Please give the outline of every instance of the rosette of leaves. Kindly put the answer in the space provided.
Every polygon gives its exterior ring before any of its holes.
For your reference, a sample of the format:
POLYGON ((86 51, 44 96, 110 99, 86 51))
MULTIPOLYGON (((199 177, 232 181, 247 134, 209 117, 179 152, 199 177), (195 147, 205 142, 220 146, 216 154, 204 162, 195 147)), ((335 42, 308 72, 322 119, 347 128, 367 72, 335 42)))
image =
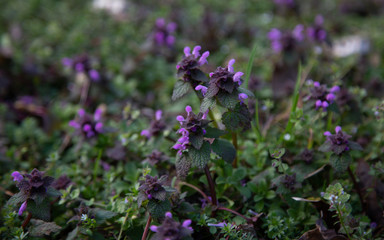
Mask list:
POLYGON ((22 206, 19 211, 20 216, 24 209, 21 208, 26 205, 25 210, 31 214, 32 218, 39 219, 46 221, 50 221, 50 212, 51 206, 50 201, 50 197, 60 197, 61 193, 52 186, 53 181, 54 183, 54 178, 49 176, 44 176, 44 172, 34 169, 30 174, 26 174, 22 175, 17 172, 19 175, 17 179, 15 177, 15 181, 18 181, 17 186, 20 190, 20 192, 11 197, 8 201, 7 204, 15 206, 22 204, 22 206))
POLYGON ((351 150, 359 150, 359 151, 363 150, 361 146, 357 143, 349 140, 351 136, 342 131, 340 126, 335 127, 335 134, 332 134, 328 131, 323 134, 327 137, 327 139, 324 144, 320 146, 319 151, 326 152, 332 152, 330 159, 330 164, 337 172, 341 172, 346 170, 352 162, 352 158, 349 152, 351 150))
POLYGON ((176 159, 176 168, 178 176, 183 178, 187 175, 192 165, 200 168, 204 168, 210 159, 211 151, 213 152, 226 161, 232 163, 236 156, 236 150, 232 144, 228 141, 223 139, 218 138, 226 133, 224 131, 207 126, 211 122, 205 119, 204 113, 195 114, 190 110, 187 117, 180 121, 181 125, 179 132, 182 130, 183 137, 178 140, 183 141, 182 145, 178 143, 173 147, 179 149, 176 159), (188 140, 184 140, 186 136, 188 140), (174 147, 178 145, 178 147, 174 147))
POLYGON ((201 48, 200 46, 195 46, 191 55, 189 46, 184 48, 184 52, 185 56, 176 66, 177 70, 177 76, 180 80, 177 81, 174 87, 172 96, 172 100, 176 100, 184 96, 198 85, 209 82, 206 74, 199 68, 207 62, 206 58, 210 55, 208 51, 204 52, 201 58, 199 52, 201 48))
POLYGON ((247 106, 241 97, 244 96, 253 96, 253 94, 249 91, 240 87, 243 81, 240 77, 244 74, 241 72, 234 72, 232 66, 236 60, 230 60, 227 68, 218 67, 215 72, 211 73, 210 78, 209 85, 200 109, 204 113, 216 103, 229 110, 222 115, 222 120, 227 129, 232 131, 243 130, 248 130, 251 126, 251 116, 247 106))
POLYGON ((147 174, 144 179, 140 181, 139 192, 137 199, 139 207, 146 201, 148 200, 147 204, 147 208, 150 213, 152 217, 159 218, 164 216, 165 212, 170 211, 171 207, 171 203, 169 199, 171 196, 171 194, 176 191, 172 188, 164 185, 167 180, 167 176, 163 176, 159 178, 157 176, 153 177, 147 174))

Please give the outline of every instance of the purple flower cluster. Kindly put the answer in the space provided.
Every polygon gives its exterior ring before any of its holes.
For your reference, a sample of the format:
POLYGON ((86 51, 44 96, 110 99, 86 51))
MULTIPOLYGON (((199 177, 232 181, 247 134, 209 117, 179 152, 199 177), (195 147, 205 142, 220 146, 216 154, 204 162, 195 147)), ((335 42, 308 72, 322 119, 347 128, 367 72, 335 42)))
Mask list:
MULTIPOLYGON (((235 72, 233 66, 235 62, 235 59, 231 59, 228 63, 227 68, 219 67, 213 72, 209 73, 211 80, 210 80, 208 89, 206 90, 207 94, 203 94, 209 98, 216 96, 220 94, 231 94, 236 91, 243 82, 241 77, 245 74, 242 72, 235 72)), ((249 97, 244 93, 238 93, 238 99, 242 102, 249 97)))
POLYGON ((150 230, 156 234, 150 239, 153 240, 182 240, 190 237, 190 236, 193 232, 193 230, 191 226, 190 226, 192 222, 190 219, 184 220, 183 223, 176 222, 173 218, 172 214, 168 211, 165 215, 165 219, 164 220, 160 226, 156 226, 154 225, 150 226, 150 230))
POLYGON ((149 175, 145 175, 145 180, 140 181, 140 186, 138 189, 140 192, 141 201, 154 199, 161 201, 164 201, 166 198, 166 191, 163 185, 167 179, 167 176, 162 176, 159 180, 157 176, 153 177, 149 175))
POLYGON ((63 58, 62 61, 63 66, 74 69, 72 70, 79 73, 85 73, 91 80, 95 81, 99 81, 101 77, 100 76, 99 72, 93 68, 92 69, 90 58, 86 55, 82 55, 74 58, 63 58))
POLYGON ((99 107, 95 112, 93 116, 93 117, 90 115, 86 113, 84 109, 80 109, 78 112, 78 117, 73 120, 69 121, 69 126, 73 127, 75 129, 79 132, 84 136, 88 138, 90 138, 94 137, 98 134, 103 132, 103 124, 101 121, 102 115, 102 111, 99 107))
POLYGON ((183 151, 187 149, 190 144, 190 138, 196 139, 192 144, 195 148, 200 149, 201 145, 203 142, 203 136, 206 132, 205 128, 210 121, 206 120, 208 112, 204 113, 200 113, 196 115, 192 112, 192 108, 188 105, 185 109, 188 115, 185 117, 181 115, 177 116, 176 120, 180 122, 181 128, 176 132, 182 135, 177 141, 177 143, 172 148, 178 150, 178 154, 182 154, 183 151), (194 142, 200 142, 199 144, 194 142))
POLYGON ((166 124, 165 123, 162 119, 162 110, 157 110, 155 113, 155 119, 151 121, 150 127, 141 131, 141 135, 147 137, 149 140, 152 136, 156 136, 158 135, 166 128, 166 124))
POLYGON ((303 41, 305 37, 304 32, 304 26, 300 24, 299 23, 290 33, 289 31, 285 32, 283 32, 278 29, 274 28, 269 31, 268 35, 268 39, 269 39, 271 44, 271 48, 277 53, 284 51, 290 51, 294 49, 297 44, 303 41))
POLYGON ((44 176, 44 172, 41 172, 35 169, 29 174, 25 174, 23 175, 16 171, 11 174, 13 180, 17 182, 17 186, 20 190, 26 199, 21 206, 18 211, 18 215, 21 215, 25 211, 27 207, 27 203, 29 198, 34 199, 38 197, 40 200, 46 196, 48 187, 52 185, 54 178, 48 176, 44 176))
POLYGON ((306 38, 313 42, 322 42, 326 40, 327 34, 323 27, 324 20, 322 16, 318 15, 315 20, 315 24, 305 29, 304 25, 300 24, 296 25, 296 27, 291 31, 285 31, 283 32, 275 28, 271 29, 268 33, 268 38, 270 42, 272 50, 277 53, 294 50, 297 45, 301 42, 303 42, 306 38))
POLYGON ((326 85, 322 85, 318 82, 313 82, 313 87, 310 91, 311 93, 309 97, 315 100, 315 103, 316 109, 322 108, 325 112, 327 110, 328 106, 334 102, 336 97, 336 93, 340 92, 340 87, 338 86, 334 86, 330 89, 327 88, 326 85))
POLYGON ((329 143, 330 149, 333 152, 338 155, 342 154, 342 153, 350 150, 349 144, 349 140, 351 137, 351 136, 345 133, 340 129, 343 129, 339 126, 338 125, 335 129, 336 134, 332 134, 328 131, 324 132, 324 136, 328 137, 327 138, 327 142, 329 143))
POLYGON ((315 19, 315 24, 307 28, 307 35, 310 40, 317 42, 321 42, 325 40, 327 36, 327 33, 323 27, 324 19, 321 15, 317 15, 315 19))
POLYGON ((175 41, 175 36, 173 35, 177 27, 177 24, 173 22, 166 24, 165 20, 162 18, 158 18, 156 21, 153 38, 154 42, 159 46, 166 46, 171 47, 174 45, 175 41))
POLYGON ((201 56, 200 53, 201 47, 199 46, 195 46, 192 51, 192 54, 190 47, 186 46, 184 49, 184 53, 185 55, 182 61, 179 62, 176 67, 177 71, 177 75, 183 79, 184 81, 191 82, 194 88, 195 87, 199 84, 199 82, 196 76, 200 75, 202 73, 200 69, 199 68, 203 65, 207 63, 208 63, 207 58, 209 55, 209 51, 205 51, 201 56))

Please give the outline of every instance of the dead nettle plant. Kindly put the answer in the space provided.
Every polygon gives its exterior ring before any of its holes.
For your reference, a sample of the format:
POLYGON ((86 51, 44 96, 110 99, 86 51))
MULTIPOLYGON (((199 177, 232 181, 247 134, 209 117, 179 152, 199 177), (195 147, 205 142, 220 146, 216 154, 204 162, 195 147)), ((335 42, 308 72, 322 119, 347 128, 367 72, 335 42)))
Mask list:
MULTIPOLYGON (((195 113, 190 105, 185 107, 186 114, 177 116, 176 120, 180 123, 180 127, 176 132, 181 135, 173 147, 177 151, 176 160, 176 168, 178 176, 182 178, 187 176, 191 167, 194 166, 204 170, 208 181, 211 195, 211 203, 217 209, 228 210, 233 213, 233 210, 218 207, 218 203, 215 190, 215 184, 207 164, 211 159, 211 153, 236 167, 237 165, 237 134, 251 128, 251 116, 245 101, 250 96, 254 96, 251 92, 245 89, 241 88, 244 73, 240 72, 235 72, 233 67, 235 60, 231 59, 226 67, 218 67, 215 71, 208 74, 204 73, 200 67, 206 63, 209 52, 207 51, 200 57, 201 46, 195 46, 191 54, 191 49, 185 46, 183 60, 177 64, 177 75, 180 79, 176 83, 173 91, 172 100, 177 100, 185 96, 190 92, 194 91, 200 102, 200 107, 199 111, 195 113), (223 137, 226 135, 232 135, 232 143, 223 137), (221 129, 217 126, 220 120, 226 128, 221 129), (213 112, 217 115, 221 115, 220 119, 215 119, 213 112)), ((242 214, 234 213, 238 215, 242 214)))

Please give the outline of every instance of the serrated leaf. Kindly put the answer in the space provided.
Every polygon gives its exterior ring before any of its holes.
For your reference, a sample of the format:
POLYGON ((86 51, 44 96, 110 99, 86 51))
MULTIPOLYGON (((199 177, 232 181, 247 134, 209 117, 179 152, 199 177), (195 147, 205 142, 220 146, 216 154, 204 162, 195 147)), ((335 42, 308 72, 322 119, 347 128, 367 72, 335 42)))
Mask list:
POLYGON ((141 207, 143 200, 144 202, 147 198, 146 194, 142 192, 139 192, 137 199, 138 205, 140 207, 141 207))
POLYGON ((352 150, 364 151, 363 150, 363 149, 360 144, 357 144, 359 143, 353 141, 349 141, 348 144, 349 148, 352 150))
POLYGON ((326 142, 321 145, 318 149, 318 151, 324 152, 328 152, 332 150, 331 149, 332 144, 328 139, 326 142))
POLYGON ((196 69, 191 71, 191 78, 197 81, 204 82, 208 82, 209 79, 208 78, 205 73, 198 69, 196 69))
POLYGON ((40 219, 45 221, 49 221, 50 219, 50 202, 48 198, 46 198, 39 204, 35 204, 37 203, 32 200, 28 200, 27 207, 27 211, 31 213, 33 218, 40 219))
POLYGON ((217 154, 219 156, 225 161, 229 163, 232 163, 236 156, 236 150, 234 146, 229 141, 222 139, 215 139, 211 146, 213 152, 217 154))
POLYGON ((193 165, 203 169, 210 159, 211 148, 210 144, 206 141, 205 140, 201 148, 199 149, 195 149, 194 147, 190 147, 189 150, 189 156, 192 160, 193 165))
POLYGON ((239 103, 238 95, 235 90, 234 92, 229 94, 230 93, 226 93, 220 92, 217 96, 217 98, 221 105, 225 107, 226 108, 231 109, 235 108, 238 103, 239 103))
POLYGON ((214 128, 207 126, 206 128, 205 126, 206 134, 205 133, 204 137, 209 138, 217 138, 227 133, 226 132, 226 131, 215 128, 214 128))
POLYGON ((253 92, 250 91, 250 90, 240 87, 238 87, 238 91, 241 93, 245 93, 246 94, 250 97, 254 98, 255 97, 253 93, 253 92))
POLYGON ((197 149, 200 149, 203 143, 204 137, 202 133, 200 134, 196 134, 198 135, 192 134, 189 135, 189 140, 193 147, 197 149))
POLYGON ((52 187, 48 187, 47 191, 47 195, 51 197, 58 197, 62 196, 62 193, 56 189, 52 187))
POLYGON ((331 166, 335 169, 336 172, 342 172, 347 170, 348 166, 352 163, 352 159, 350 155, 346 153, 341 155, 333 154, 330 157, 330 162, 331 166))
POLYGON ((215 105, 215 101, 214 98, 204 98, 201 104, 200 108, 200 112, 203 112, 204 113, 209 109, 215 105))
POLYGON ((148 207, 148 211, 149 211, 152 217, 156 218, 160 218, 164 217, 166 212, 171 210, 171 205, 169 201, 170 200, 161 201, 153 200, 149 200, 147 207, 148 207))
POLYGON ((205 95, 206 98, 212 98, 217 95, 218 91, 219 93, 219 89, 215 84, 211 84, 208 86, 207 93, 205 95))
POLYGON ((61 230, 62 227, 58 226, 56 223, 52 222, 45 222, 41 220, 36 219, 32 219, 31 222, 32 226, 29 230, 31 236, 38 237, 42 237, 45 235, 49 236, 51 233, 55 233, 61 230))
POLYGON ((172 98, 173 102, 174 101, 184 96, 192 89, 189 83, 182 80, 178 80, 175 84, 173 91, 172 98))
POLYGON ((25 202, 28 198, 28 194, 24 193, 26 192, 21 191, 20 192, 14 195, 7 201, 7 205, 10 205, 15 206, 20 204, 21 203, 25 202))
POLYGON ((177 176, 182 179, 186 177, 187 176, 189 171, 191 167, 191 159, 189 158, 184 154, 181 155, 177 154, 176 159, 176 164, 175 162, 176 168, 177 176))
POLYGON ((224 113, 222 119, 223 123, 226 127, 228 129, 232 131, 236 131, 242 129, 242 130, 246 130, 250 128, 251 126, 251 117, 248 109, 246 105, 238 103, 235 108, 224 113))

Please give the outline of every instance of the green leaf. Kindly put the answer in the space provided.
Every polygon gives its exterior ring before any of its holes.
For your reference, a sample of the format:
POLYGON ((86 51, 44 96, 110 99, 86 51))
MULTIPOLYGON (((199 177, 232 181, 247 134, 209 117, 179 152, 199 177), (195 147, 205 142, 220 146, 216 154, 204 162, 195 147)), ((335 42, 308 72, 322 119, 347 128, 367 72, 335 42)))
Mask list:
POLYGON ((45 222, 41 220, 36 219, 32 219, 31 222, 32 226, 29 230, 31 236, 38 237, 42 237, 45 235, 49 236, 51 233, 55 233, 61 230, 62 227, 58 226, 55 222, 45 222))
POLYGON ((56 189, 52 187, 49 187, 47 190, 47 195, 51 197, 58 197, 62 196, 62 193, 56 189))
POLYGON ((239 129, 245 130, 249 129, 251 126, 251 117, 248 109, 246 105, 238 103, 235 108, 236 109, 230 110, 228 111, 223 114, 222 120, 227 129, 234 131, 241 130, 239 129))
POLYGON ((24 191, 20 191, 20 192, 14 195, 8 200, 7 205, 10 205, 15 206, 26 201, 28 198, 28 193, 27 195, 24 191))
POLYGON ((48 198, 46 198, 39 204, 32 200, 28 200, 27 207, 27 211, 31 213, 33 218, 42 219, 40 220, 49 221, 50 219, 50 202, 48 198))
POLYGON ((200 134, 196 134, 198 135, 192 134, 189 135, 189 140, 193 147, 197 149, 200 149, 203 143, 204 137, 202 133, 200 134))
POLYGON ((69 233, 66 239, 67 240, 74 240, 76 237, 78 233, 79 229, 78 225, 74 230, 69 233))
POLYGON ((181 155, 177 154, 176 159, 176 169, 177 175, 178 177, 183 179, 184 178, 187 176, 189 171, 191 167, 191 159, 189 158, 184 154, 181 155))
POLYGON ((204 113, 209 109, 213 107, 215 105, 215 101, 214 98, 204 98, 202 102, 200 107, 200 111, 204 113))
POLYGON ((234 170, 232 176, 232 180, 237 182, 241 182, 239 181, 246 177, 247 173, 246 174, 246 169, 242 168, 238 168, 234 170))
POLYGON ((212 151, 222 158, 225 161, 229 163, 232 163, 236 156, 236 150, 234 146, 229 141, 222 139, 215 139, 211 146, 212 147, 212 151))
POLYGON ((205 141, 204 142, 201 148, 199 149, 193 148, 195 147, 190 147, 188 152, 191 159, 192 159, 192 163, 196 166, 200 168, 204 168, 207 163, 210 159, 211 147, 209 143, 210 142, 205 141))
POLYGON ((360 144, 357 144, 359 143, 353 141, 349 141, 348 144, 349 148, 352 150, 364 151, 363 150, 363 149, 360 144))
POLYGON ((235 108, 236 106, 239 102, 238 95, 236 91, 235 90, 232 94, 228 93, 219 92, 219 95, 218 93, 217 98, 221 105, 226 108, 231 109, 235 108))
POLYGON ((326 142, 321 145, 318 149, 318 151, 324 152, 328 152, 332 150, 331 149, 332 144, 328 139, 326 142))
POLYGON ((215 128, 214 128, 207 126, 206 128, 205 126, 206 134, 205 133, 204 137, 209 138, 217 138, 227 133, 226 132, 226 131, 215 128))
POLYGON ((175 84, 173 91, 172 98, 173 102, 174 101, 186 95, 191 89, 191 87, 189 83, 182 80, 178 80, 175 84))
POLYGON ((347 170, 348 166, 352 163, 352 159, 350 155, 347 153, 345 153, 340 155, 332 154, 330 157, 330 162, 331 166, 335 169, 336 172, 342 172, 347 170))
POLYGON ((210 81, 209 80, 205 73, 198 69, 194 69, 196 70, 191 71, 191 78, 197 81, 206 82, 210 81))
POLYGON ((149 200, 147 207, 148 207, 148 210, 152 216, 152 217, 156 218, 160 218, 164 217, 166 212, 171 210, 171 205, 169 201, 170 200, 161 201, 153 200, 149 200))
POLYGON ((240 93, 244 93, 248 95, 250 97, 254 98, 255 97, 253 93, 253 92, 250 91, 250 90, 240 87, 239 86, 238 90, 240 93))
POLYGON ((93 214, 95 217, 95 219, 98 224, 102 224, 106 220, 111 218, 117 215, 117 213, 110 211, 105 210, 97 208, 96 208, 89 211, 88 215, 92 216, 93 214))

